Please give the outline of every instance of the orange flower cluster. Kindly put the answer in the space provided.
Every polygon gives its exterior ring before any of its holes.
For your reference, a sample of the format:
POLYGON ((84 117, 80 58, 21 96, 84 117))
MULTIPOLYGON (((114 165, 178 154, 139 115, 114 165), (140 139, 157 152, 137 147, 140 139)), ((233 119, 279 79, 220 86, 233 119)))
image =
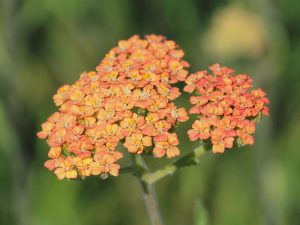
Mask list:
POLYGON ((171 86, 179 81, 184 81, 188 73, 185 68, 189 66, 187 62, 183 61, 184 52, 178 48, 175 42, 168 40, 161 36, 147 35, 144 40, 135 35, 126 41, 120 41, 118 46, 110 50, 103 60, 97 67, 95 72, 88 72, 81 74, 80 79, 72 85, 63 85, 53 97, 55 104, 59 107, 59 111, 50 116, 46 122, 42 124, 42 130, 37 134, 39 138, 47 139, 50 149, 48 156, 52 159, 45 162, 45 166, 56 174, 59 179, 73 179, 79 177, 83 178, 92 175, 100 175, 104 177, 109 175, 118 176, 120 165, 116 162, 123 157, 122 153, 115 149, 121 140, 130 153, 139 154, 146 152, 153 153, 155 157, 174 157, 179 155, 177 134, 169 132, 178 122, 186 121, 188 117, 185 109, 176 107, 172 101, 180 95, 179 88, 171 86))
POLYGON ((255 132, 256 122, 264 115, 269 116, 267 105, 269 101, 265 96, 266 94, 260 89, 250 90, 252 87, 252 79, 248 76, 244 74, 232 75, 233 70, 216 64, 209 67, 213 74, 210 74, 206 71, 201 71, 190 75, 186 80, 186 85, 184 89, 186 92, 191 93, 195 91, 198 95, 190 97, 190 102, 193 106, 188 113, 199 115, 199 118, 193 123, 192 128, 188 131, 188 135, 191 141, 199 140, 210 141, 213 147, 212 149, 214 153, 223 153, 225 149, 229 149, 233 147, 235 143, 240 146, 245 145, 251 145, 254 143, 253 134, 255 132))

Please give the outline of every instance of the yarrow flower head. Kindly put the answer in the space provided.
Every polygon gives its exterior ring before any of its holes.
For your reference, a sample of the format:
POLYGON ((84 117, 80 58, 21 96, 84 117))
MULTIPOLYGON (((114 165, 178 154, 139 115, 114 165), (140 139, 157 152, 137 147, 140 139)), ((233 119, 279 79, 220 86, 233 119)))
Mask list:
POLYGON ((209 67, 212 72, 202 71, 190 75, 186 80, 186 85, 184 89, 186 92, 196 94, 190 97, 190 102, 193 106, 188 113, 195 114, 199 117, 193 124, 191 129, 187 132, 191 141, 200 140, 212 144, 212 151, 215 153, 223 153, 225 149, 231 149, 235 144, 239 146, 246 145, 250 145, 254 144, 253 132, 255 132, 256 122, 260 119, 262 115, 269 116, 269 111, 266 105, 270 102, 266 97, 265 92, 260 89, 252 89, 252 79, 247 75, 243 74, 233 75, 233 70, 226 67, 221 67, 218 63, 209 67))
POLYGON ((142 39, 135 35, 128 40, 120 41, 117 47, 111 49, 96 69, 96 71, 82 73, 79 80, 72 85, 65 85, 59 88, 53 99, 59 110, 49 117, 42 125, 42 130, 37 134, 39 138, 46 139, 50 147, 48 155, 50 159, 45 162, 45 167, 54 172, 59 179, 68 179, 83 178, 92 175, 99 175, 104 177, 108 175, 117 176, 120 168, 118 162, 124 154, 117 150, 117 146, 121 141, 128 152, 135 154, 150 153, 159 158, 165 156, 169 158, 180 155, 179 149, 175 146, 179 144, 177 135, 170 130, 179 122, 187 121, 188 116, 184 108, 177 108, 172 101, 179 97, 181 93, 177 87, 171 86, 179 81, 184 81, 188 73, 186 69, 190 64, 182 60, 184 53, 174 41, 166 40, 163 36, 149 35, 142 39))

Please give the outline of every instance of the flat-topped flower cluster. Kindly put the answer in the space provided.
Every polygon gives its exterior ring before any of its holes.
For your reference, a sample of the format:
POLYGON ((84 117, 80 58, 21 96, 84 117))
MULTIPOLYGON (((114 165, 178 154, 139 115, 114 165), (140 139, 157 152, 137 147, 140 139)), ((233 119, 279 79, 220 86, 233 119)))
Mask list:
POLYGON ((59 179, 74 179, 78 177, 82 178, 92 175, 100 175, 105 176, 109 175, 118 176, 120 165, 116 162, 124 156, 115 148, 121 142, 130 153, 139 154, 146 152, 153 153, 155 157, 166 157, 171 158, 179 155, 181 151, 176 147, 179 143, 176 133, 170 131, 177 123, 189 120, 185 108, 177 108, 172 101, 179 97, 180 93, 179 89, 171 85, 184 80, 189 73, 185 69, 190 65, 181 59, 185 54, 173 41, 167 40, 163 36, 147 35, 144 40, 135 35, 126 41, 120 41, 118 46, 110 50, 95 71, 81 74, 80 79, 72 85, 63 85, 52 98, 60 110, 49 117, 46 122, 42 124, 42 130, 37 134, 39 138, 46 139, 51 148, 48 155, 51 159, 45 162, 45 166, 56 174, 59 179))
POLYGON ((190 97, 190 102, 193 106, 188 113, 198 115, 198 119, 192 124, 192 129, 188 131, 188 135, 191 141, 199 140, 208 141, 212 144, 212 151, 215 153, 223 153, 225 149, 233 148, 235 142, 238 146, 245 145, 252 145, 254 142, 253 133, 255 132, 256 122, 260 119, 262 115, 269 115, 267 105, 269 101, 265 96, 266 94, 260 89, 255 89, 251 90, 252 86, 252 80, 248 75, 240 74, 233 76, 233 70, 226 67, 221 67, 218 63, 209 67, 213 74, 210 74, 205 70, 190 75, 186 80, 185 92, 196 93, 197 95, 190 97))
POLYGON ((120 168, 118 161, 124 156, 117 148, 120 143, 132 154, 152 154, 158 158, 164 157, 171 158, 181 155, 178 147, 179 141, 174 131, 177 124, 188 120, 188 115, 184 108, 178 108, 173 101, 181 95, 179 88, 173 85, 182 80, 187 84, 183 90, 193 95, 189 98, 192 106, 189 113, 198 115, 187 135, 192 142, 198 140, 211 144, 213 153, 223 153, 225 149, 230 149, 235 146, 250 145, 254 143, 253 135, 257 123, 262 115, 269 115, 267 105, 269 101, 261 89, 252 89, 252 79, 247 75, 243 74, 233 75, 233 70, 216 64, 209 67, 212 72, 202 71, 189 75, 186 69, 190 65, 183 59, 184 53, 174 41, 166 40, 163 36, 147 35, 143 40, 138 36, 134 36, 127 40, 122 41, 107 54, 95 71, 82 73, 79 80, 71 85, 65 85, 59 88, 53 99, 59 110, 50 116, 42 125, 42 130, 37 134, 39 138, 46 139, 50 147, 48 155, 50 159, 45 162, 45 167, 54 172, 59 179, 71 179, 82 178, 92 175, 99 175, 104 178, 109 175, 118 176, 120 168))

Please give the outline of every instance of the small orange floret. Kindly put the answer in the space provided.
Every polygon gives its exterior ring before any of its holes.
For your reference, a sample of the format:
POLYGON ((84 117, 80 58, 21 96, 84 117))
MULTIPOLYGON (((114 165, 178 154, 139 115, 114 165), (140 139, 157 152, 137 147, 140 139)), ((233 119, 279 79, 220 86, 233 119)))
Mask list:
POLYGON ((176 147, 179 143, 176 133, 167 133, 167 134, 164 138, 160 140, 155 143, 155 147, 153 150, 154 156, 158 158, 160 158, 166 155, 168 158, 172 158, 177 156, 180 155, 180 152, 178 148, 176 147))

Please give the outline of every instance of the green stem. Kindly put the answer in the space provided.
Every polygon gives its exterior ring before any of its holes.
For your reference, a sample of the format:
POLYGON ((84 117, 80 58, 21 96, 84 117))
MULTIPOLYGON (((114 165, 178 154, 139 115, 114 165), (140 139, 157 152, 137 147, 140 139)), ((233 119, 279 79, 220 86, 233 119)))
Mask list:
POLYGON ((148 184, 140 180, 143 192, 143 198, 146 206, 147 212, 148 215, 151 223, 151 225, 164 225, 160 211, 157 199, 155 188, 153 184, 148 184))
POLYGON ((137 176, 141 185, 143 193, 143 196, 149 218, 150 218, 151 225, 162 225, 164 224, 161 216, 154 186, 154 183, 168 175, 172 175, 175 171, 182 167, 184 167, 199 164, 199 159, 206 151, 205 147, 206 146, 202 145, 197 148, 193 150, 193 151, 182 157, 176 161, 164 167, 153 172, 150 171, 143 158, 139 155, 132 155, 133 166, 123 167, 121 171, 123 173, 131 173, 137 176))
POLYGON ((143 173, 148 172, 149 172, 149 169, 141 156, 135 156, 133 160, 136 168, 136 174, 138 178, 142 188, 143 193, 143 197, 146 207, 147 213, 149 217, 151 224, 152 225, 164 225, 160 211, 156 194, 155 188, 153 184, 149 184, 142 180, 141 177, 143 173))
POLYGON ((204 145, 201 145, 190 153, 189 153, 176 161, 162 168, 157 170, 154 172, 147 172, 143 174, 142 175, 141 179, 146 183, 150 185, 154 183, 168 175, 172 175, 175 171, 182 167, 184 167, 199 164, 199 159, 206 151, 204 145))

